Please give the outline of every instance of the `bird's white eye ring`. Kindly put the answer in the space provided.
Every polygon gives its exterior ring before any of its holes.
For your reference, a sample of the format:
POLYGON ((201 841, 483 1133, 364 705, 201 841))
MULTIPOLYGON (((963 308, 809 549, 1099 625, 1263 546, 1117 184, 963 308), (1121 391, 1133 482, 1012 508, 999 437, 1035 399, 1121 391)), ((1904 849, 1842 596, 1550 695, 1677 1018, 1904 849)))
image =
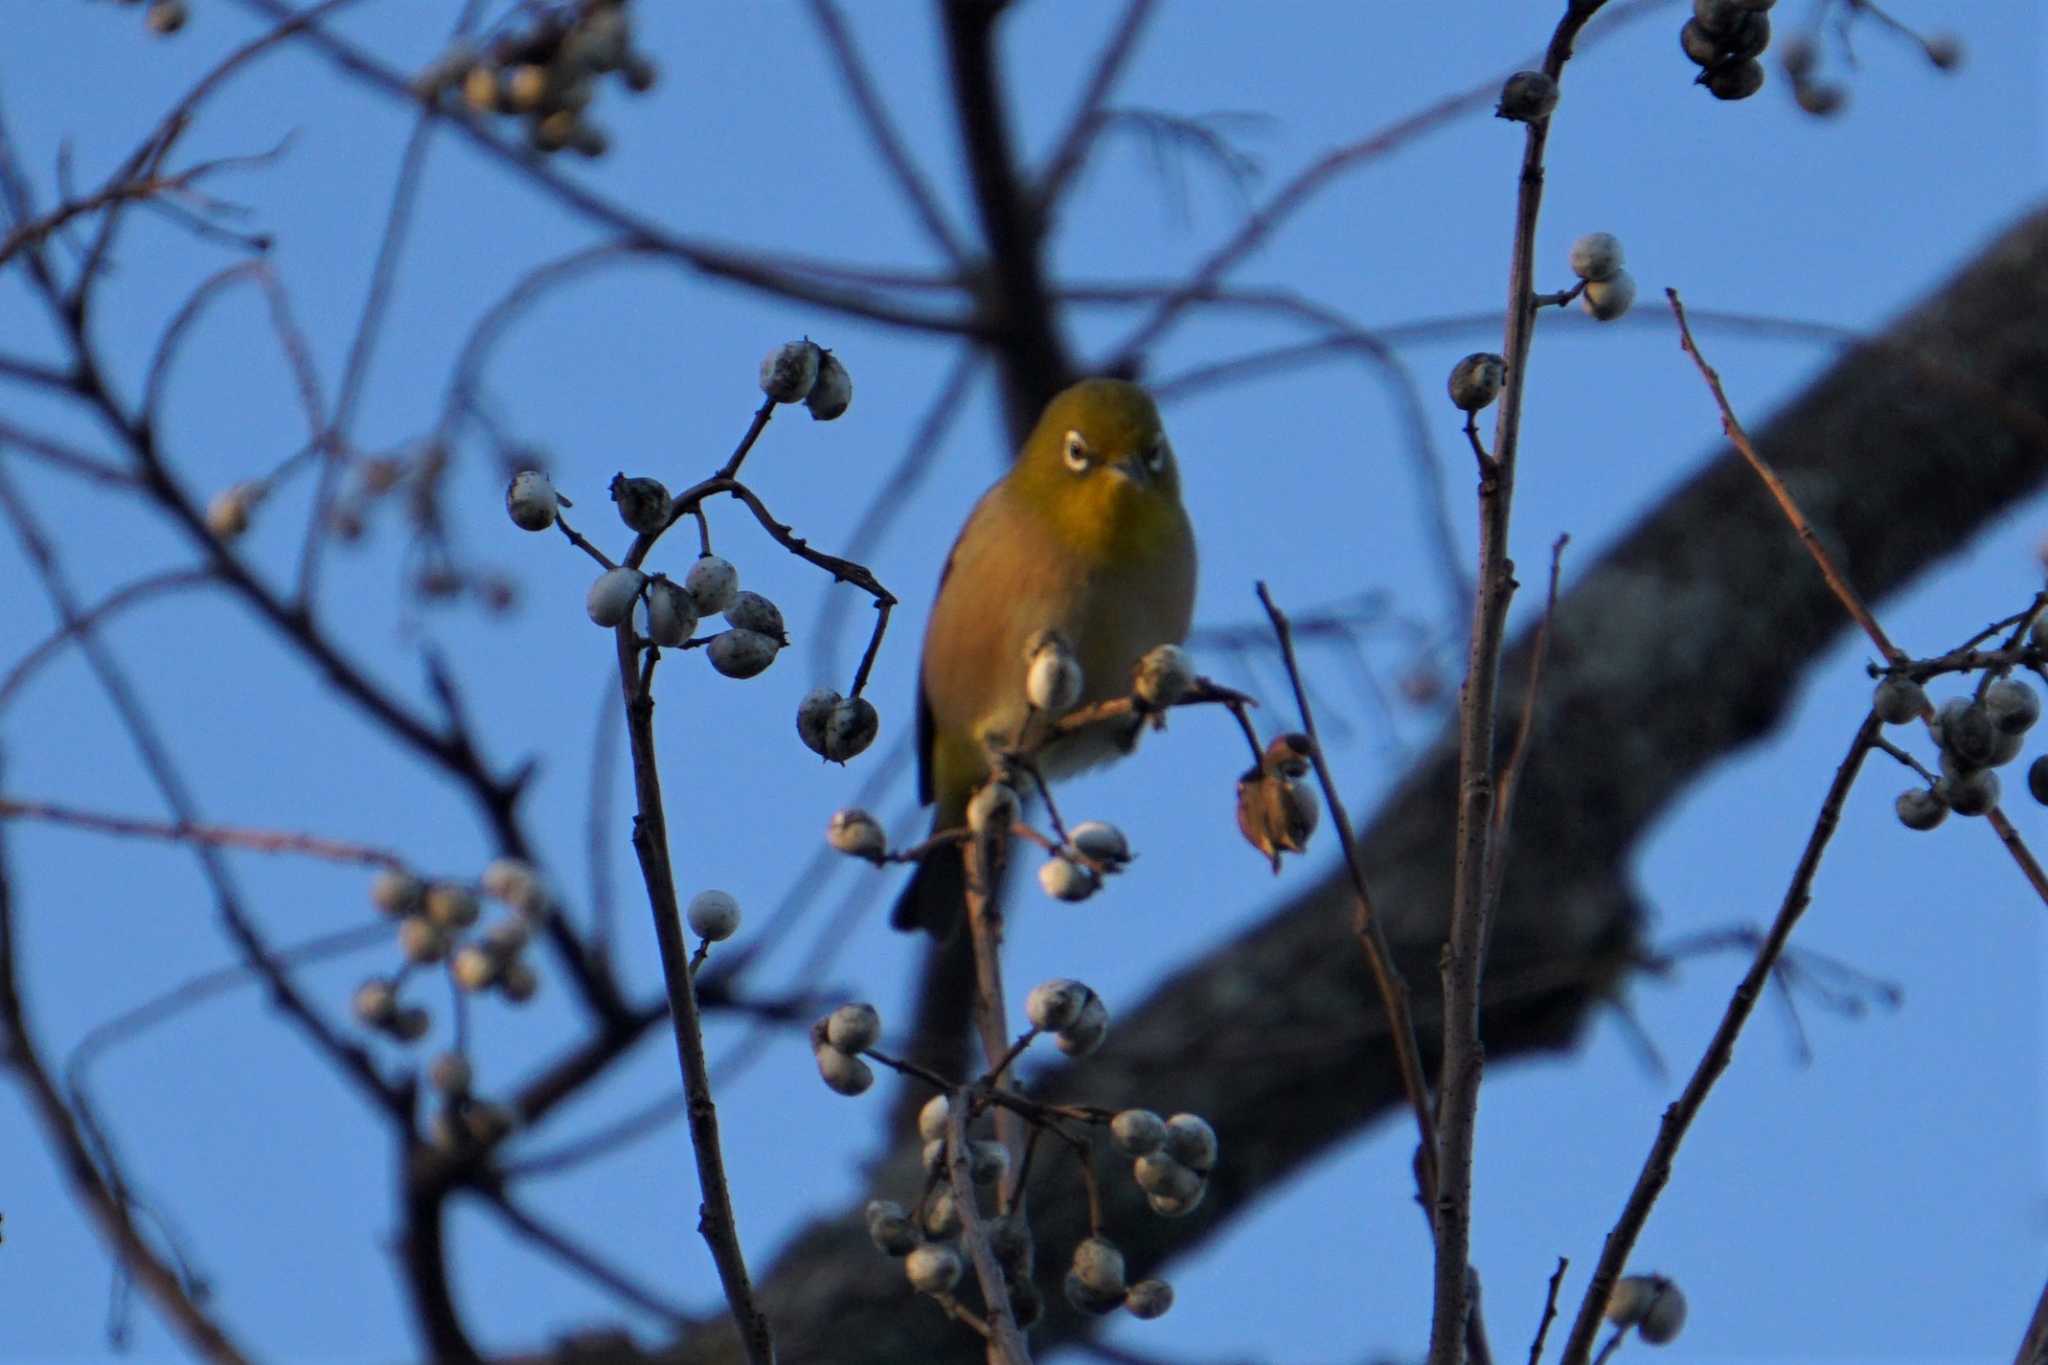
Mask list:
POLYGON ((1169 446, 1162 437, 1148 449, 1144 458, 1145 467, 1151 474, 1156 475, 1162 472, 1166 466, 1169 446))
POLYGON ((1070 469, 1079 472, 1086 470, 1090 461, 1089 452, 1086 442, 1078 431, 1071 430, 1066 433, 1063 452, 1065 462, 1070 469))

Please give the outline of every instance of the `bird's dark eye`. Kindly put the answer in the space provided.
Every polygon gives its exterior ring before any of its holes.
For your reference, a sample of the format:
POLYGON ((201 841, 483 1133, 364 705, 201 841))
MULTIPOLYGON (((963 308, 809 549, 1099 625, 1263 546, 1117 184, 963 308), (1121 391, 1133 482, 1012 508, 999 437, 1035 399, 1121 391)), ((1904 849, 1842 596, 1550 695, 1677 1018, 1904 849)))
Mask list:
POLYGON ((1064 441, 1064 460, 1068 467, 1077 472, 1086 471, 1090 462, 1090 456, 1086 442, 1078 431, 1069 430, 1066 434, 1064 441))
POLYGON ((1145 467, 1151 474, 1156 475, 1162 472, 1167 464, 1169 448, 1167 442, 1162 438, 1148 449, 1144 458, 1145 467))

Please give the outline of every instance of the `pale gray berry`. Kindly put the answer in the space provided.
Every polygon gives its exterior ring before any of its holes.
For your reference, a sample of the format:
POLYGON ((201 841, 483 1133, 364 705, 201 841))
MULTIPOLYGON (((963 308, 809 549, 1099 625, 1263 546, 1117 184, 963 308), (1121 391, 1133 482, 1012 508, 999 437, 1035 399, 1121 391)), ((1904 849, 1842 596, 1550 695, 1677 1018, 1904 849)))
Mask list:
POLYGON ((373 905, 384 914, 395 917, 407 916, 418 912, 421 907, 426 886, 420 879, 400 870, 386 868, 373 875, 370 887, 370 895, 373 905))
POLYGON ((1108 1294, 1091 1287, 1070 1269, 1063 1282, 1063 1291, 1070 1305, 1078 1311, 1094 1316, 1105 1316, 1123 1306, 1124 1294, 1121 1290, 1114 1294, 1108 1294))
POLYGON ((751 678, 765 671, 773 662, 780 648, 779 642, 773 637, 755 631, 733 628, 713 636, 706 647, 706 654, 713 668, 723 675, 737 679, 751 678))
POLYGON ((1610 279, 1623 268, 1624 258, 1621 244, 1613 234, 1602 232, 1583 234, 1573 242, 1569 252, 1569 265, 1574 275, 1583 280, 1594 281, 1610 279))
POLYGON ((1042 889, 1053 898, 1065 902, 1074 903, 1090 898, 1100 887, 1100 877, 1093 868, 1056 854, 1041 865, 1038 876, 1042 889))
POLYGON ((1027 1279, 1031 1274, 1034 1256, 1033 1238, 1029 1225, 1021 1215, 1014 1213, 989 1217, 983 1225, 990 1252, 1012 1279, 1027 1279))
POLYGON ((513 908, 524 911, 532 901, 543 896, 540 880, 532 866, 523 860, 514 858, 498 858, 488 864, 478 882, 485 894, 513 908))
POLYGON ((671 506, 670 494, 659 480, 649 477, 629 477, 619 472, 610 483, 610 493, 622 522, 635 533, 648 534, 662 530, 669 523, 671 506))
POLYGON ((1218 1155, 1218 1139, 1212 1126, 1199 1116, 1189 1113, 1177 1113, 1166 1120, 1165 1151, 1180 1163, 1199 1173, 1205 1173, 1213 1169, 1218 1155))
POLYGON ((1987 768, 1970 773, 1959 780, 1944 778, 1940 784, 1942 795, 1951 809, 1962 816, 1982 816, 1998 805, 2000 794, 2000 782, 1996 772, 1987 768))
POLYGON ((1983 692, 1982 703, 1995 729, 2007 734, 2020 734, 2031 728, 2040 718, 2041 706, 2037 693, 2027 683, 2015 678, 2003 678, 1990 683, 1983 692))
POLYGON ((949 1293, 961 1278, 963 1267, 959 1253, 952 1246, 940 1243, 927 1243, 910 1250, 904 1259, 906 1275, 915 1290, 921 1293, 936 1295, 949 1293))
POLYGON ((1534 123, 1548 117, 1558 102, 1558 86, 1551 77, 1540 71, 1529 70, 1514 73, 1504 82, 1495 115, 1506 120, 1534 123))
POLYGON ((812 689, 800 701, 796 716, 796 726, 801 742, 809 749, 822 757, 827 756, 827 726, 834 709, 843 699, 835 689, 821 687, 812 689))
MULTIPOLYGON (((962 1222, 957 1201, 951 1186, 942 1184, 929 1195, 922 1212, 922 1228, 927 1236, 935 1238, 949 1238, 961 1232, 962 1222)), ((935 1170, 944 1170, 944 1142, 937 1144, 941 1149, 940 1159, 931 1166, 935 1170)))
POLYGON ((1056 714, 1066 711, 1077 703, 1084 686, 1084 676, 1080 664, 1067 640, 1057 632, 1041 631, 1034 635, 1026 648, 1026 698, 1038 710, 1056 714))
POLYGON ((476 923, 482 911, 477 896, 467 887, 452 883, 440 882, 427 887, 423 900, 422 909, 426 918, 445 929, 452 931, 466 928, 476 923))
POLYGON ((827 1045, 816 1050, 815 1057, 820 1075, 830 1089, 844 1096, 857 1096, 872 1088, 874 1073, 864 1059, 841 1051, 827 1045))
POLYGON ((515 960, 504 963, 495 984, 506 1001, 515 1005, 530 1001, 538 991, 540 979, 533 967, 525 961, 515 960))
POLYGON ((1626 314, 1636 297, 1636 282, 1627 270, 1618 270, 1607 278, 1587 281, 1580 298, 1583 310, 1597 321, 1605 322, 1615 320, 1626 314))
POLYGON ((450 934, 446 928, 422 915, 408 915, 401 920, 399 926, 399 942, 401 951, 408 961, 418 965, 428 965, 440 962, 446 955, 451 945, 450 934))
POLYGON ((778 403, 789 404, 804 401, 813 389, 819 374, 821 350, 815 344, 807 339, 785 343, 761 361, 759 381, 764 394, 778 403))
POLYGON ((1753 59, 1721 66, 1704 74, 1702 83, 1718 99, 1736 101, 1748 98, 1757 93, 1765 84, 1766 74, 1762 65, 1753 59))
POLYGON ((1111 1119, 1110 1130, 1112 1139, 1121 1151, 1134 1157, 1143 1156, 1161 1149, 1167 1139, 1167 1129, 1164 1119, 1149 1109, 1134 1108, 1120 1111, 1111 1119))
POLYGON ((1942 823, 1948 812, 1948 807, 1934 791, 1924 787, 1913 787, 1900 792, 1895 801, 1896 816, 1907 829, 1918 831, 1930 830, 1942 823))
POLYGON ((386 1027, 397 1013, 396 989, 389 980, 379 977, 371 977, 362 982, 357 988, 352 1000, 352 1008, 359 1021, 373 1027, 386 1027))
POLYGON ((1892 725, 1905 724, 1918 719, 1926 710, 1928 705, 1926 693, 1919 683, 1902 676, 1889 676, 1878 682, 1873 699, 1873 710, 1882 722, 1892 725))
POLYGON ((828 823, 827 840, 830 847, 839 852, 873 861, 879 861, 887 851, 886 834, 877 820, 867 811, 857 808, 848 808, 835 812, 828 823))
POLYGON ((893 1201, 871 1201, 866 1210, 866 1224, 871 1239, 878 1249, 893 1257, 904 1257, 922 1243, 922 1236, 903 1206, 893 1201))
POLYGON ((1655 1347, 1662 1347, 1675 1338, 1686 1323, 1686 1297, 1675 1284, 1659 1274, 1655 1294, 1636 1326, 1636 1335, 1655 1347))
POLYGON ((730 938, 738 929, 741 919, 740 907, 735 897, 726 891, 713 889, 700 892, 690 902, 686 912, 687 922, 692 932, 702 939, 716 942, 730 938))
POLYGON ((1505 375, 1505 359, 1497 354, 1481 352, 1468 355, 1457 362, 1450 374, 1447 386, 1449 397, 1456 408, 1467 413, 1481 411, 1495 401, 1504 383, 1505 375))
POLYGON ((1071 832, 1070 842, 1075 851, 1112 872, 1120 870, 1127 865, 1131 857, 1128 841, 1118 828, 1106 822, 1090 820, 1076 825, 1071 832))
POLYGON ((545 473, 526 469, 514 475, 507 488, 505 498, 507 513, 516 526, 529 531, 544 531, 557 520, 559 500, 551 481, 545 473))
POLYGON ((843 364, 832 352, 821 350, 816 380, 804 400, 814 420, 829 421, 840 417, 849 407, 853 389, 850 375, 843 364))
POLYGON ((628 621, 646 579, 640 571, 627 567, 619 567, 604 572, 592 584, 586 596, 586 611, 593 623, 606 628, 614 628, 628 621))
POLYGON ((726 622, 732 627, 756 631, 783 642, 786 635, 782 614, 772 601, 759 593, 742 590, 736 594, 733 602, 725 612, 726 622))
POLYGON ((1126 1291, 1125 1258, 1113 1242, 1099 1236, 1090 1236, 1076 1246, 1071 1265, 1072 1273, 1089 1289, 1099 1294, 1121 1297, 1126 1291))
POLYGON ((835 704, 827 718, 824 730, 824 757, 833 762, 843 763, 865 751, 873 742, 879 730, 879 716, 875 707, 863 697, 843 698, 835 704))
POLYGON ((646 595, 647 637, 655 645, 665 647, 680 647, 690 639, 697 627, 699 619, 694 598, 683 587, 664 577, 656 577, 649 585, 646 595))
POLYGON ((723 613, 735 602, 739 591, 739 577, 736 568, 728 561, 718 555, 702 555, 692 566, 686 576, 684 586, 694 599, 700 618, 723 613))
POLYGON ((1033 988, 1027 996, 1026 1016, 1034 1027, 1047 1032, 1058 1032, 1078 1023, 1089 1000, 1094 998, 1094 991, 1082 982, 1066 978, 1056 978, 1041 983, 1033 988))
POLYGON ((1195 675, 1191 659, 1185 650, 1175 644, 1162 644, 1147 652, 1141 659, 1134 675, 1133 692, 1148 708, 1163 709, 1177 703, 1193 686, 1195 675))
POLYGON ((848 1053, 859 1053, 874 1045, 880 1038, 881 1022, 878 1011, 867 1002, 853 1002, 838 1006, 826 1020, 826 1037, 831 1046, 848 1053))
POLYGON ((929 1099, 920 1110, 917 1122, 920 1138, 927 1142, 938 1141, 943 1142, 947 1134, 950 1112, 950 1103, 947 1094, 938 1094, 929 1099))
POLYGON ((500 971, 500 963, 496 956, 478 945, 468 944, 459 949, 452 960, 450 970, 452 978, 460 989, 471 991, 482 991, 496 982, 500 971))
POLYGON ((971 1180, 977 1184, 992 1184, 1004 1178, 1009 1168, 1009 1151, 1000 1141, 976 1140, 969 1143, 969 1170, 971 1180))
POLYGON ((1105 1038, 1111 1021, 1106 1006, 1100 997, 1091 992, 1083 1005, 1079 1019, 1069 1027, 1054 1033, 1055 1045, 1060 1052, 1071 1057, 1086 1057, 1098 1050, 1105 1038))
POLYGON ((1005 782, 992 779, 975 790, 968 803, 966 814, 968 828, 979 837, 1009 830, 1019 817, 1021 809, 1020 799, 1014 787, 1005 782))
POLYGON ((1127 1293, 1124 1306, 1134 1316, 1142 1320, 1152 1320, 1163 1316, 1173 1306, 1174 1292, 1169 1282, 1159 1279, 1148 1279, 1131 1286, 1127 1293))

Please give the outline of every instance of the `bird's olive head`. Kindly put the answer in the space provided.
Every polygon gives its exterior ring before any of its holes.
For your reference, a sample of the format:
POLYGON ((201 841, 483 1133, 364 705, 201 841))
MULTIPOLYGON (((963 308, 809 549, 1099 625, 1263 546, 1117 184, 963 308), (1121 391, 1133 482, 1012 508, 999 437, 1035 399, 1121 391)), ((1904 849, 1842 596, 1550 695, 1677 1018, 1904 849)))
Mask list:
POLYGON ((1111 554, 1140 547, 1185 525, 1179 510, 1180 492, 1177 465, 1152 398, 1139 386, 1124 380, 1086 379, 1054 397, 1028 441, 1013 474, 1018 491, 1060 523, 1077 548, 1111 554))

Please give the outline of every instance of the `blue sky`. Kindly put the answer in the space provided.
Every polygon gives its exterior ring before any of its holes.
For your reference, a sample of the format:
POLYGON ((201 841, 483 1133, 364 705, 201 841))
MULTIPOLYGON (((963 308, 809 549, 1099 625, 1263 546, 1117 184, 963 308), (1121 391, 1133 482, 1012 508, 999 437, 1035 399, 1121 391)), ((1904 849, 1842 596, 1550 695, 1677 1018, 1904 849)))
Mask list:
MULTIPOLYGON (((1806 1008, 1814 1060, 1803 1067, 1776 1007, 1761 1010, 1682 1156, 1637 1258, 1688 1289, 1683 1359, 2009 1358, 2048 1264, 2039 987, 2043 911, 1976 824, 1910 837, 1889 815, 1898 782, 1879 769, 1857 790, 1798 942, 1903 988, 1903 1008, 1850 1019, 1806 1008)), ((1779 86, 1730 106, 1690 88, 1670 6, 1585 46, 1555 124, 1539 255, 1545 287, 1563 287, 1567 244, 1589 229, 1619 234, 1642 287, 1641 322, 1607 328, 1547 317, 1533 362, 1514 553, 1531 565, 1568 530, 1568 578, 1713 448, 1718 418, 1653 302, 1671 284, 1696 308, 1875 329, 2033 202, 2042 185, 2040 15, 2019 0, 1942 7, 1900 0, 1899 19, 1956 29, 1969 56, 1946 77, 1881 29, 1856 27, 1848 110, 1828 122, 1800 115, 1779 86)), ((749 419, 758 356, 799 333, 836 348, 857 386, 844 420, 775 419, 747 470, 769 507, 824 549, 844 547, 951 365, 947 346, 637 263, 550 296, 510 332, 486 373, 494 418, 547 455, 585 530, 616 547, 604 485, 619 468, 686 484, 721 461, 749 419)), ((103 1059, 96 1087, 138 1185, 176 1219, 234 1329, 275 1358, 395 1359, 415 1350, 390 1258, 388 1143, 335 1078, 246 991, 184 1015, 103 1059)), ((781 602, 796 645, 761 679, 736 684, 689 657, 664 665, 657 699, 681 887, 726 887, 762 925, 835 809, 902 754, 923 609, 947 542, 1003 452, 984 377, 869 566, 902 599, 873 680, 883 740, 850 769, 821 769, 790 733, 797 698, 851 677, 869 612, 720 507, 712 530, 748 585, 781 602)), ((644 99, 600 98, 613 154, 563 171, 691 237, 901 268, 937 265, 866 145, 800 6, 648 7, 641 34, 664 74, 644 99)), ((1385 391, 1355 364, 1336 363, 1178 398, 1166 409, 1203 548, 1199 625, 1250 621, 1257 578, 1295 610, 1370 589, 1428 638, 1451 637, 1416 478, 1385 391)), ((588 561, 505 524, 490 454, 471 441, 450 484, 460 552, 517 583, 515 614, 408 604, 406 530, 395 506, 328 561, 320 607, 335 634, 392 688, 425 706, 419 646, 445 651, 499 763, 540 758, 529 819, 573 914, 589 913, 588 774, 611 645, 582 615, 588 561)), ((179 595, 134 612, 112 635, 212 819, 389 846, 434 872, 471 876, 494 850, 458 793, 415 769, 231 602, 179 595)), ((1324 151, 1514 68, 1543 45, 1555 7, 1486 0, 1456 7, 1174 4, 1148 33, 1118 103, 1215 116, 1265 168, 1250 202, 1324 151)), ((1182 1293, 1172 1315, 1116 1334, 1165 1358, 1319 1362, 1421 1352, 1427 1337, 1428 1244, 1410 1203, 1408 1130, 1390 1121, 1333 1154, 1172 1274, 1182 1293)), ((1118 821, 1142 856, 1108 896, 1076 909, 1031 903, 1015 918, 1012 979, 1083 976, 1116 1007, 1313 875, 1331 844, 1275 882, 1228 829, 1235 732, 1192 717, 1130 764, 1072 785, 1063 810, 1118 821)), ((1475 1246, 1499 1350, 1525 1343, 1557 1255, 1588 1271, 1677 1080, 1651 1075, 1611 1015, 1570 1058, 1491 1071, 1481 1113, 1475 1246)), ((1498 312, 1520 137, 1474 112, 1335 182, 1233 277, 1299 291, 1371 327, 1498 312)), ((184 159, 288 147, 276 163, 214 182, 263 231, 331 396, 362 299, 408 122, 405 110, 291 51, 249 70, 205 108, 184 159)), ((30 1009, 57 1057, 108 1016, 231 958, 188 854, 90 834, 9 829, 30 1009)), ((455 138, 438 136, 355 435, 365 448, 401 447, 432 427, 455 354, 479 315, 532 266, 602 238, 455 138)), ((1868 692, 1854 640, 1812 673, 1784 732, 1716 768, 1641 849, 1634 871, 1660 938, 1767 920, 1868 692)), ((60 146, 93 184, 214 59, 256 29, 233 0, 197 0, 187 32, 158 42, 129 7, 41 3, 0 56, 0 108, 47 204, 60 146)), ((720 1086, 743 1229, 757 1265, 803 1217, 851 1198, 883 1104, 826 1095, 792 1036, 720 1086)), ((0 1357, 106 1358, 107 1254, 61 1191, 39 1133, 13 1098, 1 1104, 0 1357)), ((179 364, 165 432, 177 474, 200 495, 267 471, 303 437, 291 383, 248 290, 208 315, 179 364)), ((1076 281, 1158 280, 1190 265, 1240 221, 1245 195, 1196 164, 1177 203, 1139 140, 1109 142, 1063 211, 1054 264, 1076 281)), ((715 1301, 683 1132, 673 1127, 591 1169, 533 1186, 531 1202, 692 1307, 715 1301)), ((5 793, 151 817, 161 811, 92 677, 74 656, 42 673, 0 717, 5 793)), ((2039 584, 2043 507, 2030 505, 1881 612, 1906 649, 1931 654, 2020 605, 2039 584)), ((456 1217, 458 1289, 488 1347, 526 1346, 618 1310, 469 1212, 456 1217)), ((924 6, 868 4, 851 19, 908 142, 966 228, 938 43, 924 6)), ((163 320, 229 254, 146 217, 127 236, 97 330, 122 391, 133 396, 163 320)), ((187 553, 126 499, 10 460, 79 585, 103 590, 187 553)), ((1018 138, 1040 154, 1062 125, 1110 8, 1049 0, 1016 11, 1005 36, 1018 138)), ((784 985, 842 894, 873 902, 836 948, 824 978, 901 1020, 912 953, 879 913, 896 880, 845 866, 768 965, 784 985)), ((1355 811, 1367 811, 1442 717, 1363 696, 1340 658, 1311 656, 1355 811)), ((369 922, 364 873, 320 863, 237 854, 236 877, 279 943, 369 922)), ((1682 1076, 1743 965, 1710 956, 1629 992, 1636 1019, 1682 1076)), ((1704 330, 1701 339, 1752 426, 1830 358, 1821 348, 1704 330)), ((472 1015, 481 1085, 515 1084, 566 1035, 566 989, 549 979, 534 1007, 472 1015)), ((1470 542, 1469 471, 1437 382, 1460 353, 1499 345, 1492 322, 1403 350, 1422 387, 1461 542, 1470 542)), ((656 1041, 526 1145, 543 1150, 674 1089, 673 1053, 656 1041)), ((341 28, 409 70, 432 57, 454 9, 361 4, 341 28)), ((1153 355, 1158 379, 1301 334, 1232 314, 1179 329, 1153 355)), ((0 538, 0 662, 49 630, 49 610, 10 537, 0 538)), ((606 846, 624 974, 644 994, 656 980, 622 825, 606 846)), ((290 574, 309 490, 300 480, 263 505, 244 552, 262 573, 290 574)), ((47 328, 15 272, 0 277, 0 351, 51 355, 47 328)), ((337 1017, 356 980, 396 959, 382 948, 304 974, 337 1017)), ((48 401, 7 390, 5 416, 88 442, 99 436, 48 401)), ((1069 319, 1083 355, 1113 346, 1132 315, 1091 309, 1069 319)), ((1414 662, 1416 631, 1385 629, 1367 647, 1383 684, 1414 662)), ((177 1342, 141 1307, 131 1354, 172 1359, 177 1342)), ((902 766, 874 806, 909 823, 902 766)), ((2038 807, 2012 803, 2023 834, 2043 833, 2038 807)))

